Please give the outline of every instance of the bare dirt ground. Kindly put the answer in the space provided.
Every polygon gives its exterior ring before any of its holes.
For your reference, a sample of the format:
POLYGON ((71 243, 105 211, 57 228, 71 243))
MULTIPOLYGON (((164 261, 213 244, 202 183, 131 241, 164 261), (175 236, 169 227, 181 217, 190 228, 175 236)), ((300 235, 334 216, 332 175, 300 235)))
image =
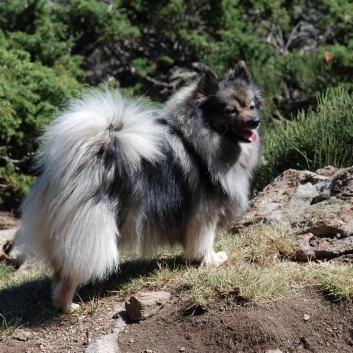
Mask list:
MULTIPOLYGON (((118 339, 120 351, 125 353, 154 352, 158 353, 187 352, 211 353, 216 352, 265 352, 270 349, 279 349, 283 352, 346 353, 353 351, 353 316, 352 303, 348 301, 335 302, 325 299, 313 288, 307 288, 275 303, 260 305, 242 301, 235 295, 219 297, 207 311, 186 312, 180 304, 178 295, 174 293, 172 302, 164 307, 156 316, 139 323, 129 322, 119 334, 118 339)), ((63 316, 51 311, 51 317, 48 318, 50 301, 39 299, 32 309, 37 312, 36 323, 26 316, 24 325, 11 335, 2 334, 0 344, 0 352, 12 353, 29 352, 82 352, 95 338, 111 332, 111 321, 119 315, 115 310, 120 298, 108 297, 100 300, 99 308, 90 315, 86 313, 63 316)), ((35 294, 25 293, 27 297, 35 294)))
POLYGON ((125 333, 120 335, 119 344, 123 352, 141 352, 146 348, 158 352, 176 352, 182 348, 187 352, 265 352, 265 350, 278 348, 283 351, 314 352, 352 352, 352 312, 350 308, 342 303, 338 304, 329 303, 310 290, 306 290, 292 295, 291 297, 271 305, 253 305, 249 303, 243 303, 235 296, 227 296, 216 301, 208 311, 190 316, 179 310, 172 311, 166 310, 160 315, 143 324, 135 325, 126 328, 125 333), (309 315, 309 321, 303 321, 303 314, 309 315))
MULTIPOLYGON (((235 293, 224 296, 220 295, 207 310, 186 311, 181 292, 172 292, 172 301, 168 304, 156 315, 140 323, 126 322, 126 326, 117 334, 120 353, 165 353, 190 352, 207 353, 222 352, 263 353, 271 349, 278 349, 283 352, 342 353, 353 352, 353 312, 351 300, 334 301, 323 297, 316 288, 309 287, 295 291, 287 297, 270 304, 257 304, 243 300, 235 293)), ((0 333, 0 353, 43 352, 70 353, 83 352, 97 337, 111 333, 115 319, 124 314, 117 309, 124 299, 111 292, 112 287, 109 281, 103 284, 86 286, 80 290, 83 310, 68 316, 62 315, 53 308, 50 297, 50 279, 43 277, 43 279, 19 285, 18 287, 0 290, 0 312, 8 321, 17 318, 21 318, 20 327, 11 334, 6 330, 0 333)))

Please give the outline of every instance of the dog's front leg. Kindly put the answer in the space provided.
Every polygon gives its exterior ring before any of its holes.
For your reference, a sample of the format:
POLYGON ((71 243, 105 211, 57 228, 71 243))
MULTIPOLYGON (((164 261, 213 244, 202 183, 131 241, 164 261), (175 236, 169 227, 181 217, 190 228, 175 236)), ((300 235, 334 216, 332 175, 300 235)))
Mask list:
POLYGON ((184 249, 184 257, 190 261, 195 259, 200 261, 202 266, 219 265, 226 261, 228 258, 225 252, 220 252, 216 253, 213 248, 216 231, 216 222, 209 224, 199 224, 189 228, 187 233, 186 238, 184 249))
POLYGON ((226 261, 228 258, 227 254, 224 252, 220 252, 216 253, 212 247, 211 251, 204 256, 201 262, 201 266, 205 266, 214 265, 218 266, 219 265, 226 261))

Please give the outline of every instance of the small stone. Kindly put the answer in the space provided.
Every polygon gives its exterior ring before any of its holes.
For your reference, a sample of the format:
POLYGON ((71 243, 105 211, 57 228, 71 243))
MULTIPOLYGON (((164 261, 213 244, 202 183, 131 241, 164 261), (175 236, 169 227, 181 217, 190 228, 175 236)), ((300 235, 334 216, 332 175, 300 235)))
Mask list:
POLYGON ((183 348, 182 346, 179 350, 179 352, 184 352, 185 350, 184 346, 183 348))
POLYGON ((26 341, 30 339, 31 337, 31 333, 27 331, 23 330, 15 330, 13 334, 12 335, 13 338, 18 340, 21 341, 26 341))
POLYGON ((310 317, 308 314, 304 314, 303 316, 303 320, 306 321, 307 321, 311 318, 310 317))
POLYGON ((110 334, 99 337, 84 350, 84 353, 104 353, 108 352, 113 353, 118 353, 119 349, 117 341, 117 334, 110 334))
POLYGON ((161 291, 157 292, 139 292, 129 298, 125 302, 125 306, 126 312, 130 319, 130 320, 137 321, 144 320, 151 316, 155 315, 165 304, 169 302, 171 298, 171 294, 168 292, 164 292, 161 291))

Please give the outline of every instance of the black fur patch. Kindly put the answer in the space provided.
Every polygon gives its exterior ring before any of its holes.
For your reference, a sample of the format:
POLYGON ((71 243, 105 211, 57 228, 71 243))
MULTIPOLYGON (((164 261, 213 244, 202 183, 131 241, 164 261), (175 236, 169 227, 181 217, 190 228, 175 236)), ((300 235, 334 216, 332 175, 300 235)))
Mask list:
POLYGON ((169 228, 173 228, 182 223, 188 211, 188 205, 190 205, 190 193, 182 169, 170 152, 166 149, 162 150, 165 158, 155 163, 152 163, 146 160, 142 160, 138 169, 132 173, 126 167, 126 161, 121 160, 120 148, 118 139, 114 138, 109 143, 103 145, 100 154, 102 161, 104 175, 114 175, 105 180, 104 184, 95 194, 98 200, 103 200, 114 210, 118 228, 122 228, 129 214, 130 210, 141 207, 146 216, 145 221, 146 225, 151 224, 154 228, 157 224, 161 231, 168 231, 169 228))

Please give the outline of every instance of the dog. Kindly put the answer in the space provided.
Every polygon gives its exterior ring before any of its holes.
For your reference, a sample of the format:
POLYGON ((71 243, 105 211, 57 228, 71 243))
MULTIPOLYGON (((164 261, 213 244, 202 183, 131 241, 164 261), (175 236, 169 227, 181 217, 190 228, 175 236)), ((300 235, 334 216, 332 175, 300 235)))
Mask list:
POLYGON ((244 62, 239 62, 226 78, 221 79, 207 66, 196 82, 179 90, 168 100, 163 108, 157 109, 144 99, 125 98, 117 91, 94 89, 68 104, 67 110, 52 122, 41 139, 42 150, 36 163, 41 173, 23 203, 21 223, 14 241, 25 257, 36 259, 53 269, 53 300, 56 307, 66 314, 79 308, 73 299, 76 287, 93 280, 100 280, 119 267, 119 249, 140 249, 143 256, 162 246, 182 245, 186 260, 200 262, 202 266, 219 265, 228 259, 226 253, 214 251, 213 246, 216 232, 223 230, 247 208, 251 174, 259 159, 261 147, 259 133, 261 97, 244 62))

